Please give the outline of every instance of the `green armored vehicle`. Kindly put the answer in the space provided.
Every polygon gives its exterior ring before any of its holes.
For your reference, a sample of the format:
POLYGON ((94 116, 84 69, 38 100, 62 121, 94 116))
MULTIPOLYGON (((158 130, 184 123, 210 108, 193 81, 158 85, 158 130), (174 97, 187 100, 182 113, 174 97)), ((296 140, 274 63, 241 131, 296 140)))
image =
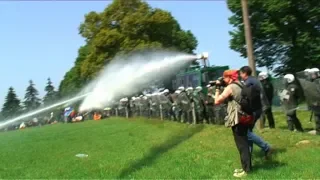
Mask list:
POLYGON ((186 87, 184 88, 191 87, 195 88, 199 86, 201 86, 206 94, 207 90, 206 86, 208 85, 209 81, 215 80, 222 76, 224 71, 229 69, 229 66, 191 66, 189 68, 178 73, 173 81, 172 80, 172 85, 173 89, 176 89, 181 86, 186 87))

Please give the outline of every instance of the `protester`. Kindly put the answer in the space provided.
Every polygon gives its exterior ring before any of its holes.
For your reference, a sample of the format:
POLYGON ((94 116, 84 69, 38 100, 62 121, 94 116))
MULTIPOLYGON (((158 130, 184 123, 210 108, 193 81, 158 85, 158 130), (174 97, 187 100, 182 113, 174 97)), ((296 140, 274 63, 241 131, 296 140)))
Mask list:
MULTIPOLYGON (((227 86, 221 94, 219 88, 216 89, 215 96, 215 104, 217 105, 223 103, 224 101, 228 101, 227 113, 226 122, 226 126, 232 128, 234 138, 237 148, 239 152, 242 166, 242 169, 235 169, 233 176, 236 177, 241 177, 246 176, 247 173, 251 171, 252 167, 251 160, 251 156, 249 148, 249 144, 247 135, 249 126, 240 123, 239 119, 239 115, 240 107, 239 103, 241 96, 241 87, 233 83, 238 81, 238 72, 235 70, 228 70, 223 73, 223 81, 227 86)), ((218 85, 223 82, 217 81, 216 84, 218 85)))
MULTIPOLYGON (((265 154, 265 159, 269 158, 273 151, 273 150, 268 143, 254 133, 253 134, 253 129, 256 122, 260 117, 262 113, 262 103, 260 98, 260 103, 255 104, 255 106, 257 109, 254 113, 254 123, 249 127, 248 134, 248 138, 250 147, 250 151, 252 154, 253 150, 253 144, 255 144, 260 147, 265 154)), ((251 76, 252 74, 252 69, 248 66, 242 66, 244 67, 240 68, 240 74, 241 78, 244 82, 244 83, 247 87, 252 86, 257 90, 261 91, 262 90, 260 86, 259 82, 255 77, 251 76)))

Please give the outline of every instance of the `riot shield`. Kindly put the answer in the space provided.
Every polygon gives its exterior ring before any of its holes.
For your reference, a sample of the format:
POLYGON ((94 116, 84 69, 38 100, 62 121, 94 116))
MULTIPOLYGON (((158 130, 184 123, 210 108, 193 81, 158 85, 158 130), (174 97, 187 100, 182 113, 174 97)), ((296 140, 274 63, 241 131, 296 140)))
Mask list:
POLYGON ((161 112, 159 113, 162 113, 163 118, 168 119, 172 118, 171 117, 170 112, 172 108, 172 104, 168 97, 166 95, 162 94, 161 94, 158 96, 159 100, 161 112))
POLYGON ((310 78, 310 74, 307 73, 309 72, 302 71, 304 72, 300 72, 296 73, 296 77, 302 90, 305 100, 307 104, 311 110, 316 112, 320 112, 320 80, 318 79, 313 80, 310 78))
MULTIPOLYGON (((268 85, 261 83, 263 82, 258 81, 261 91, 260 93, 262 108, 264 110, 269 109, 272 105, 272 95, 271 97, 267 97, 270 96, 268 92, 266 91, 268 91, 267 87, 264 87, 268 85)), ((273 96, 273 93, 272 94, 273 96)))
POLYGON ((129 117, 128 106, 127 108, 129 101, 128 103, 128 99, 126 98, 124 98, 120 100, 119 107, 118 106, 119 111, 119 115, 127 118, 129 117))
POLYGON ((298 86, 296 82, 290 83, 291 84, 286 83, 286 81, 283 77, 279 77, 278 80, 277 84, 274 84, 274 88, 275 96, 279 99, 281 107, 286 114, 290 114, 296 110, 298 109, 298 101, 300 97, 299 96, 299 91, 298 86))
POLYGON ((191 110, 191 103, 186 93, 180 93, 177 97, 177 103, 181 110, 185 111, 186 112, 192 111, 191 110))
POLYGON ((160 114, 160 106, 159 108, 160 104, 158 94, 152 94, 152 95, 149 100, 150 106, 150 111, 151 117, 156 118, 158 118, 160 114))
POLYGON ((204 117, 204 113, 203 115, 204 109, 204 99, 203 95, 199 92, 194 92, 193 95, 194 109, 195 107, 196 121, 198 122, 203 121, 204 117))
POLYGON ((131 114, 133 117, 141 115, 140 114, 140 110, 139 112, 140 108, 139 104, 140 102, 140 98, 138 97, 132 97, 131 99, 130 108, 131 114))
POLYGON ((178 104, 178 97, 179 93, 177 90, 175 93, 171 94, 172 100, 173 100, 172 109, 173 112, 172 112, 174 120, 176 121, 180 121, 181 119, 180 114, 181 110, 178 104))
POLYGON ((192 117, 192 105, 190 100, 188 96, 185 92, 181 92, 177 97, 177 104, 179 108, 181 111, 179 113, 179 118, 181 122, 186 122, 191 123, 192 117))
POLYGON ((168 108, 168 109, 172 107, 172 103, 171 102, 168 98, 168 97, 163 94, 162 94, 158 96, 159 100, 159 102, 162 106, 164 108, 168 108))

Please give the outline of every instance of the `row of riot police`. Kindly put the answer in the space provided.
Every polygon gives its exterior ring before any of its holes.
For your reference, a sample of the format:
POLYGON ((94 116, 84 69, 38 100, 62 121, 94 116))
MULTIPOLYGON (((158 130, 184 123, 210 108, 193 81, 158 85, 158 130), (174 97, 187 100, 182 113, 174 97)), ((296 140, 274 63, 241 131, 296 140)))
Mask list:
MULTIPOLYGON (((279 98, 285 114, 287 118, 288 129, 292 131, 296 130, 302 132, 304 131, 301 123, 297 115, 297 111, 299 108, 299 103, 306 102, 314 117, 315 123, 315 133, 319 135, 320 133, 320 74, 318 68, 313 68, 311 69, 307 69, 301 72, 295 74, 286 74, 281 78, 280 83, 274 84, 274 89, 268 77, 268 74, 263 72, 259 74, 259 78, 264 89, 264 92, 270 104, 272 104, 273 92, 276 92, 279 98)), ((274 129, 274 119, 272 113, 271 106, 269 106, 269 109, 265 109, 264 112, 269 121, 269 127, 274 129)))
POLYGON ((210 92, 211 89, 210 86, 207 95, 204 94, 201 86, 195 88, 189 87, 185 89, 184 87, 179 87, 175 92, 171 93, 166 89, 161 92, 150 94, 141 95, 137 97, 125 98, 120 99, 120 101, 115 103, 112 109, 112 115, 126 117, 135 117, 158 118, 164 120, 168 120, 192 124, 202 123, 215 124, 224 124, 224 119, 226 115, 226 106, 225 104, 214 106, 214 100, 210 92))

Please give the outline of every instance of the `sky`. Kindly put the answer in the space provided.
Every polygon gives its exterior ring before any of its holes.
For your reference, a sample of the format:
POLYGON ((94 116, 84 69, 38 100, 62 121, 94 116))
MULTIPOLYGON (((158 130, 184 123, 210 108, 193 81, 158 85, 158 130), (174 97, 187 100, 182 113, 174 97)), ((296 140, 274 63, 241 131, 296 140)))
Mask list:
MULTIPOLYGON (((27 1, 8 1, 4 2, 0 2, 0 21, 1 25, 0 40, 0 106, 1 108, 10 85, 14 88, 19 98, 23 100, 25 91, 29 80, 33 80, 42 98, 44 94, 44 89, 49 76, 53 82, 55 87, 58 88, 60 82, 63 78, 66 72, 72 67, 76 57, 78 48, 84 44, 84 40, 78 33, 78 28, 80 24, 84 19, 84 15, 91 11, 101 12, 112 1, 27 1)), ((230 37, 228 31, 232 30, 232 26, 228 22, 228 18, 231 14, 228 9, 225 1, 147 1, 151 6, 163 9, 171 12, 173 16, 177 19, 183 29, 187 30, 191 30, 198 40, 198 47, 196 53, 209 52, 210 61, 210 65, 228 65, 232 68, 238 68, 247 64, 247 60, 240 57, 238 53, 229 48, 229 43, 230 37)))

